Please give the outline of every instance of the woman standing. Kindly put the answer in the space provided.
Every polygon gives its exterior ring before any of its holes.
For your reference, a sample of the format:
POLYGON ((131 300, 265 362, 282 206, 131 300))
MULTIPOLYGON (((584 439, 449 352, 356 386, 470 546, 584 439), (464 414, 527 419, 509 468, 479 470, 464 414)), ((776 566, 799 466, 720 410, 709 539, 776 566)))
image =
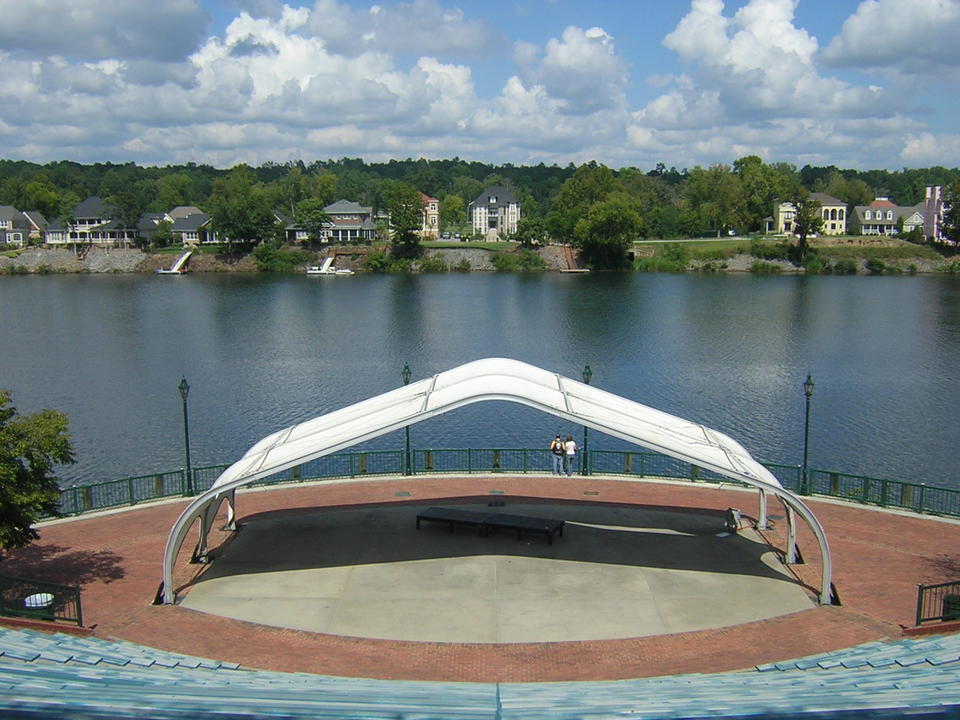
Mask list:
POLYGON ((565 444, 564 442, 565 454, 565 469, 568 476, 572 476, 576 461, 576 457, 577 445, 572 436, 568 435, 565 444))

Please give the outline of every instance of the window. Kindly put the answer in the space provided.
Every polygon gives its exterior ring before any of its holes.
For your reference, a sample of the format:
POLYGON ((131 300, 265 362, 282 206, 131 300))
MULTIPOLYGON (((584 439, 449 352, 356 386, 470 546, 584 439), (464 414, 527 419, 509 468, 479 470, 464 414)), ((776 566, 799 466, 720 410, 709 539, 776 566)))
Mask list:
POLYGON ((489 204, 496 204, 497 202, 497 197, 495 196, 490 196, 489 200, 489 204))
POLYGON ((886 215, 887 220, 892 220, 893 218, 893 214, 892 210, 887 210, 886 215))
POLYGON ((864 215, 864 219, 866 220, 870 220, 871 218, 871 211, 869 210, 865 210, 864 215))

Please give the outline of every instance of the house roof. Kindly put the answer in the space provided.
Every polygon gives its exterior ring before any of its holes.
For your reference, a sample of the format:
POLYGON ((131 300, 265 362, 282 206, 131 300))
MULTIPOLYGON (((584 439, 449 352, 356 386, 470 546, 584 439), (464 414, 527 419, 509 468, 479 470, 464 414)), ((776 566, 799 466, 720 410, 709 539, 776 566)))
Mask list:
POLYGON ((194 206, 178 206, 165 213, 173 220, 180 218, 184 218, 194 214, 202 213, 203 211, 194 206))
POLYGON ((150 231, 155 230, 159 222, 165 219, 166 215, 165 213, 144 213, 139 217, 137 224, 137 230, 150 231))
POLYGON ((867 207, 872 207, 893 208, 898 207, 886 197, 880 197, 882 198, 877 198, 867 207))
POLYGON ((368 215, 372 213, 372 208, 363 206, 353 201, 349 201, 345 199, 341 199, 325 207, 324 210, 328 215, 335 214, 366 214, 368 215))
POLYGON ((23 216, 27 219, 32 226, 38 230, 45 230, 48 225, 48 221, 41 212, 34 210, 29 210, 27 211, 22 211, 23 216))
POLYGON ((194 232, 207 223, 211 219, 208 214, 201 212, 197 212, 184 217, 176 218, 171 226, 171 231, 176 232, 194 232))
POLYGON ((422 192, 421 191, 421 195, 423 204, 432 203, 430 202, 436 203, 440 201, 436 198, 431 197, 422 192))
POLYGON ((470 204, 473 205, 487 205, 491 204, 491 197, 497 201, 493 204, 498 206, 518 202, 516 198, 506 187, 499 186, 492 186, 486 189, 470 204))
POLYGON ((73 218, 102 218, 110 213, 108 207, 98 196, 91 196, 86 199, 75 206, 72 213, 73 218))
POLYGON ((0 220, 4 221, 9 220, 15 222, 21 218, 21 212, 12 206, 6 205, 0 205, 0 220))
POLYGON ((843 201, 824 193, 815 192, 810 194, 808 199, 820 202, 822 206, 839 206, 846 207, 847 204, 843 201))

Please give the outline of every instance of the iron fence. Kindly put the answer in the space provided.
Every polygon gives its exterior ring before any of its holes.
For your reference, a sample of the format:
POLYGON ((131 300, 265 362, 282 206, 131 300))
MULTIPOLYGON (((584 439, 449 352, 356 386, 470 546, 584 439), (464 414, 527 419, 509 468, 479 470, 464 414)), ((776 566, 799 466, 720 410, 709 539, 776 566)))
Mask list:
MULTIPOLYGON (((865 504, 904 509, 921 513, 960 517, 960 491, 948 488, 810 468, 808 486, 811 494, 838 498, 865 504)), ((553 460, 548 449, 502 448, 456 448, 452 449, 411 449, 411 469, 413 474, 444 473, 550 473, 553 460)), ((72 515, 170 497, 186 496, 189 485, 183 469, 63 489, 59 507, 63 514, 72 515)), ((338 453, 313 460, 259 481, 257 486, 331 479, 404 474, 404 450, 338 453)), ((729 478, 692 464, 654 452, 590 450, 585 457, 587 474, 654 477, 709 483, 732 482, 729 478)), ((798 492, 801 482, 800 466, 769 463, 763 463, 785 488, 798 492)), ((193 469, 192 486, 195 494, 209 489, 228 465, 213 465, 193 469)))
POLYGON ((82 613, 79 587, 0 575, 0 615, 11 617, 18 617, 38 620, 70 622, 82 627, 82 613))
POLYGON ((925 622, 938 621, 960 620, 960 580, 932 585, 918 585, 918 590, 916 614, 916 625, 918 626, 925 622))

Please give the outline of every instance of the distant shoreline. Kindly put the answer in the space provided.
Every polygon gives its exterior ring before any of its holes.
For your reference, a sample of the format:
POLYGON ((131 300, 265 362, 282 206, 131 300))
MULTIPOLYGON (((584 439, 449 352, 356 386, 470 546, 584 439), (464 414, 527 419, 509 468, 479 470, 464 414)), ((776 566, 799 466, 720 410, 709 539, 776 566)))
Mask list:
MULTIPOLYGON (((13 257, 0 253, 0 276, 63 274, 152 274, 158 269, 170 267, 178 257, 175 253, 146 253, 138 249, 92 248, 81 258, 70 249, 26 248, 13 257)), ((709 260, 693 257, 687 263, 684 272, 779 274, 804 274, 805 270, 785 260, 765 260, 741 252, 727 257, 709 260)), ((480 248, 428 248, 424 249, 426 256, 439 257, 448 272, 496 272, 497 268, 491 260, 494 251, 480 248)), ((918 257, 899 257, 885 261, 881 271, 890 274, 955 274, 960 272, 960 257, 936 259, 918 257)), ((261 273, 251 254, 228 258, 200 252, 191 258, 187 267, 188 273, 261 273)), ((573 256, 564 246, 551 245, 534 250, 544 260, 544 272, 558 272, 578 269, 573 256)), ((368 248, 359 248, 352 254, 349 246, 337 247, 336 267, 363 273, 363 258, 368 248)), ((869 253, 855 260, 856 274, 879 274, 868 266, 869 253)), ((321 265, 327 250, 317 251, 317 261, 304 264, 304 269, 293 274, 305 273, 306 265, 321 265)))

